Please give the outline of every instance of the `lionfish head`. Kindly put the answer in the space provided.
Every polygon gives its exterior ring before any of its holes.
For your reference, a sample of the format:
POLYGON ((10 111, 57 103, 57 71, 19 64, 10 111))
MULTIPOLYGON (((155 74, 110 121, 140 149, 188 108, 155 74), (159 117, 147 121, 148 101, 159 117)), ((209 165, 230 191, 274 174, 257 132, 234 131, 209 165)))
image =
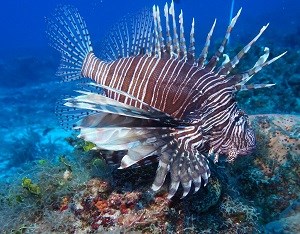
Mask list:
POLYGON ((226 139, 225 143, 223 143, 220 149, 221 153, 226 155, 227 157, 227 161, 231 163, 235 161, 235 159, 239 156, 246 155, 250 153, 255 149, 256 145, 255 135, 254 131, 251 127, 248 120, 248 116, 241 111, 238 111, 237 113, 232 116, 230 121, 231 123, 231 129, 230 134, 226 139))

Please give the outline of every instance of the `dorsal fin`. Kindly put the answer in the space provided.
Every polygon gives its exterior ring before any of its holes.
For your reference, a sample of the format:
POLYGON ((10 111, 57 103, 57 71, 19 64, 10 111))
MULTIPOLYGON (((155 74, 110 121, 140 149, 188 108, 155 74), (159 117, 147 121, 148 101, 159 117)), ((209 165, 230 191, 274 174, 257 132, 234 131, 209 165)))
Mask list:
POLYGON ((188 53, 188 59, 190 60, 194 60, 195 58, 195 40, 194 33, 195 35, 194 28, 194 24, 195 26, 194 19, 193 17, 192 22, 190 34, 190 43, 188 53))
POLYGON ((236 67, 243 56, 249 51, 251 47, 259 38, 262 34, 267 28, 269 24, 267 24, 261 28, 259 33, 241 50, 232 60, 226 63, 219 68, 219 74, 229 74, 232 69, 236 67))
POLYGON ((162 48, 161 42, 163 41, 161 31, 160 32, 161 27, 159 17, 159 8, 154 5, 153 8, 153 13, 154 25, 155 45, 155 54, 157 54, 159 58, 160 56, 161 58, 161 46, 162 48))
POLYGON ((207 36, 206 41, 199 58, 198 61, 198 65, 201 69, 203 67, 206 62, 207 55, 208 53, 208 49, 210 45, 211 37, 213 33, 216 23, 216 19, 215 19, 213 24, 207 36))
POLYGON ((220 46, 214 56, 212 57, 207 65, 207 67, 211 69, 212 70, 214 69, 221 56, 223 55, 225 48, 226 45, 230 36, 230 34, 238 19, 242 10, 242 7, 237 13, 236 15, 231 21, 228 27, 227 26, 227 30, 223 40, 220 46))
POLYGON ((173 33, 173 50, 176 57, 178 57, 179 51, 179 44, 177 30, 176 22, 175 17, 175 11, 174 4, 173 0, 172 1, 169 9, 169 13, 172 17, 173 33))
POLYGON ((100 52, 100 57, 107 61, 113 61, 119 58, 124 57, 134 56, 138 55, 142 53, 146 53, 151 54, 153 50, 153 44, 152 40, 153 36, 153 17, 149 10, 143 10, 142 12, 136 15, 132 16, 126 15, 119 23, 112 27, 112 29, 103 41, 103 45, 100 52))
POLYGON ((283 56, 288 52, 286 51, 279 55, 267 61, 267 59, 269 55, 269 48, 266 47, 264 51, 266 52, 261 56, 260 57, 252 68, 245 72, 244 73, 231 76, 230 78, 236 80, 236 90, 244 90, 255 89, 274 86, 273 85, 275 84, 256 84, 246 85, 247 82, 251 79, 253 75, 257 74, 262 68, 269 65, 277 60, 283 56))
POLYGON ((163 33, 161 20, 160 9, 157 5, 152 6, 152 12, 145 10, 135 16, 126 16, 116 25, 113 28, 104 41, 100 57, 107 61, 113 61, 122 57, 136 56, 145 53, 149 55, 149 56, 154 55, 158 58, 168 58, 190 60, 192 59, 194 64, 195 52, 194 27, 194 18, 191 26, 189 51, 187 51, 186 39, 184 34, 183 13, 181 9, 178 22, 177 22, 175 13, 174 2, 172 1, 169 8, 167 2, 164 7, 164 13, 166 28, 165 33, 163 33), (179 22, 179 33, 177 30, 177 24, 179 22), (169 19, 170 15, 172 23, 170 23, 169 19))
POLYGON ((173 47, 171 34, 170 29, 169 21, 168 4, 166 3, 164 7, 164 13, 166 25, 166 50, 169 54, 173 54, 173 47))
POLYGON ((179 57, 187 58, 187 52, 185 39, 184 34, 183 17, 183 13, 181 9, 181 12, 179 16, 180 30, 180 54, 181 56, 179 57))
MULTIPOLYGON (((199 70, 204 69, 209 72, 214 70, 223 53, 232 29, 241 13, 241 8, 237 13, 228 26, 225 36, 218 50, 208 63, 206 61, 211 38, 216 22, 215 20, 209 32, 203 49, 198 60, 195 60, 194 18, 192 21, 190 36, 190 43, 188 51, 184 34, 183 19, 183 11, 179 16, 179 35, 177 29, 174 2, 172 1, 169 8, 167 2, 164 7, 164 14, 166 25, 165 35, 163 35, 160 14, 160 10, 158 6, 153 6, 153 10, 152 15, 149 10, 145 10, 134 16, 126 17, 112 29, 111 33, 106 38, 102 51, 103 60, 114 61, 122 57, 135 56, 146 53, 150 56, 155 56, 158 58, 188 60, 189 64, 197 65, 199 70), (169 13, 172 18, 172 23, 169 22, 169 13)), ((58 50, 62 55, 61 65, 58 74, 63 77, 65 81, 76 80, 82 78, 82 68, 85 60, 93 51, 89 34, 85 22, 78 12, 76 8, 69 6, 63 6, 58 8, 52 18, 47 18, 48 26, 47 32, 52 42, 52 46, 58 50)), ((268 24, 261 28, 260 32, 231 60, 225 54, 225 60, 222 65, 218 68, 217 73, 221 79, 229 76, 231 71, 259 38, 268 26, 268 24)), ((254 67, 244 73, 237 75, 232 78, 237 81, 236 85, 241 87, 244 86, 249 79, 260 70, 281 56, 266 62, 266 52, 254 67)), ((258 85, 257 87, 262 87, 266 85, 258 85)))

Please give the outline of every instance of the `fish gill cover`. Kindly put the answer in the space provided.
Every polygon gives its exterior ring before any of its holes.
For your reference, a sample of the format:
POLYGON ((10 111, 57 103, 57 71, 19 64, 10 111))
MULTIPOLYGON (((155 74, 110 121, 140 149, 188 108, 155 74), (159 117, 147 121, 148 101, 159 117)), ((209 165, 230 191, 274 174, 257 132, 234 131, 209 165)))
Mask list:
MULTIPOLYGON (((210 54, 209 50, 210 40, 216 25, 216 20, 209 31, 202 50, 196 47, 195 34, 197 22, 190 18, 191 27, 185 27, 184 11, 177 11, 172 3, 161 10, 157 5, 134 16, 126 17, 114 27, 105 39, 100 54, 94 52, 87 25, 78 10, 72 6, 59 6, 53 16, 47 19, 47 33, 52 41, 52 46, 60 52, 62 57, 58 75, 78 86, 76 96, 67 97, 58 103, 57 113, 63 125, 79 131, 79 139, 71 137, 66 140, 76 151, 70 156, 61 155, 57 163, 47 159, 40 159, 29 171, 25 171, 14 187, 10 187, 8 194, 3 193, 1 199, 5 212, 0 221, 10 218, 10 222, 3 222, 5 230, 18 227, 17 232, 36 230, 62 230, 66 232, 129 231, 155 232, 200 231, 221 233, 225 225, 225 232, 235 231, 248 232, 264 230, 258 219, 264 203, 260 203, 263 197, 276 199, 265 191, 266 186, 273 186, 277 183, 284 183, 289 175, 299 179, 298 169, 299 161, 299 117, 258 116, 250 119, 245 112, 238 108, 236 97, 237 91, 245 91, 274 86, 266 80, 267 84, 247 85, 253 75, 285 54, 274 55, 268 60, 270 49, 265 47, 261 56, 257 56, 251 68, 245 69, 235 68, 269 25, 264 26, 253 39, 230 58, 224 53, 231 31, 240 15, 241 9, 231 20, 224 37, 216 51, 210 54), (219 157, 225 156, 226 161, 233 162, 239 156, 248 155, 254 151, 252 155, 230 165, 219 162, 219 157), (242 198, 249 199, 254 188, 262 189, 254 199, 256 206, 246 202, 242 198), (30 211, 32 219, 38 220, 38 225, 32 225, 26 215, 30 211), (123 170, 113 171, 105 163, 116 165, 123 170), (219 220, 211 218, 213 213, 221 214, 219 220), (244 198, 238 196, 239 184, 244 198), (199 220, 200 213, 203 220, 214 225, 208 227, 207 222, 199 220), (293 168, 296 174, 292 175, 287 168, 293 168), (19 214, 13 213, 17 208, 22 210, 19 214), (276 133, 276 137, 269 135, 268 131, 276 133), (232 177, 230 173, 236 173, 239 177, 232 177), (84 82, 87 77, 94 82, 84 82), (269 168, 275 165, 280 169, 269 168), (279 149, 279 145, 288 149, 279 149)), ((291 199, 299 192, 296 187, 288 189, 287 193, 278 190, 279 196, 291 199)), ((274 216, 276 208, 271 206, 273 211, 265 211, 263 223, 269 222, 274 216)), ((271 232, 279 225, 270 223, 264 229, 271 232)), ((38 134, 28 131, 28 136, 36 135, 35 141, 40 141, 38 134)), ((52 129, 47 129, 42 134, 47 135, 52 129)), ((290 216, 281 215, 282 219, 290 216)))

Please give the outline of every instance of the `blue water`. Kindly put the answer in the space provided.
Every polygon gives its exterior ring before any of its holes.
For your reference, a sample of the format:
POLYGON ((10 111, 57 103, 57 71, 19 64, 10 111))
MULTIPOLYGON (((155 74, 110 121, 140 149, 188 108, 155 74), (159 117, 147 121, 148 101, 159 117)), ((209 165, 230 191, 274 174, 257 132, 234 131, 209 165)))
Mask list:
MULTIPOLYGON (((105 0, 99 1, 39 1, 29 1, 13 0, 2 2, 0 12, 1 32, 0 45, 1 57, 12 56, 16 53, 27 53, 32 50, 36 52, 39 48, 45 50, 49 53, 47 44, 48 42, 45 36, 45 28, 44 17, 49 16, 58 4, 71 4, 77 7, 85 18, 94 40, 100 39, 113 23, 129 12, 134 12, 146 6, 151 7, 153 4, 164 5, 165 1, 148 1, 144 0, 138 1, 122 1, 118 0, 110 1, 105 0)), ((288 33, 295 33, 299 27, 299 21, 298 12, 300 3, 296 0, 275 0, 257 1, 235 0, 234 13, 243 6, 243 12, 238 24, 238 28, 232 35, 243 37, 241 34, 246 33, 246 37, 250 34, 257 31, 261 25, 271 22, 271 26, 265 37, 275 34, 279 38, 272 38, 275 43, 288 33)), ((218 18, 218 24, 217 31, 223 32, 225 27, 229 20, 231 1, 227 1, 217 0, 213 1, 205 0, 201 1, 193 0, 182 0, 176 1, 177 9, 183 8, 187 25, 193 15, 196 19, 198 38, 203 38, 214 18, 218 18)))
MULTIPOLYGON (((85 1, 81 0, 73 1, 53 0, 49 1, 25 0, 1 1, 0 14, 0 105, 1 109, 0 120, 0 180, 11 181, 16 172, 24 167, 24 163, 46 158, 50 160, 60 155, 70 153, 73 149, 63 140, 73 132, 64 130, 59 126, 54 112, 55 104, 59 98, 69 92, 68 87, 59 83, 60 79, 55 76, 60 59, 58 53, 49 46, 49 41, 45 33, 46 28, 45 17, 50 17, 56 7, 61 4, 71 4, 78 8, 81 14, 85 19, 94 44, 99 43, 113 25, 126 14, 133 14, 146 7, 151 7, 155 3, 163 9, 165 1, 159 0, 97 0, 85 1)), ((299 0, 235 0, 233 6, 230 0, 176 0, 175 5, 178 14, 181 7, 184 12, 184 24, 188 34, 192 17, 194 17, 196 26, 195 36, 200 49, 215 18, 217 18, 217 26, 212 41, 212 48, 220 41, 230 20, 230 12, 233 11, 233 16, 242 6, 243 10, 230 38, 229 48, 236 48, 250 41, 263 25, 270 23, 269 27, 257 44, 258 50, 264 46, 268 46, 272 52, 271 57, 288 50, 286 57, 272 65, 263 75, 257 75, 255 82, 261 80, 268 83, 277 83, 276 89, 252 92, 240 97, 240 104, 249 114, 266 113, 275 113, 300 114, 300 66, 299 62, 300 36, 299 0), (263 100, 264 104, 258 105, 258 99, 263 100)))

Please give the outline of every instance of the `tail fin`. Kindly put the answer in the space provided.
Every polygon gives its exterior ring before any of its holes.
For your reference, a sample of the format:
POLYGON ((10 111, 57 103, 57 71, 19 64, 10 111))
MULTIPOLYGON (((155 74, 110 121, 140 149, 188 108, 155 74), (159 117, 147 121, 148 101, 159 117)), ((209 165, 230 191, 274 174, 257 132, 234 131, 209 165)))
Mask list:
POLYGON ((90 36, 87 29, 86 24, 84 20, 80 15, 77 9, 71 6, 63 6, 58 8, 57 8, 52 18, 48 18, 46 19, 48 26, 46 31, 50 38, 52 43, 51 46, 61 53, 61 64, 57 73, 57 75, 62 77, 64 81, 69 81, 78 79, 82 78, 81 73, 82 66, 87 55, 93 51, 91 44, 90 36))

